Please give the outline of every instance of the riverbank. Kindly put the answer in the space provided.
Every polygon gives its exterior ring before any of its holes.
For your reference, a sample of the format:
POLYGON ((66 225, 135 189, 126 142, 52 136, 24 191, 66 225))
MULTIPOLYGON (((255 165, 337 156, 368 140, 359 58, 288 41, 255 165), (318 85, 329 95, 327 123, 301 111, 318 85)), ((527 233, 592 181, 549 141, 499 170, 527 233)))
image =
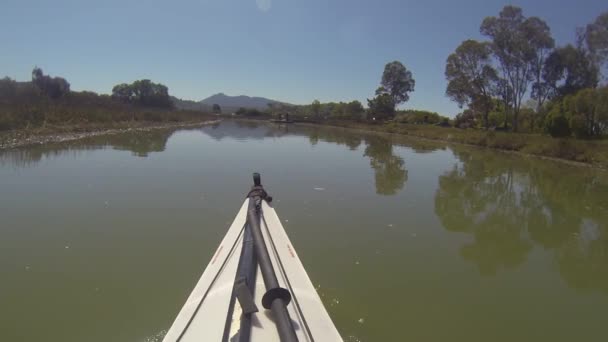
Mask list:
POLYGON ((80 125, 74 126, 65 125, 59 126, 47 126, 43 128, 27 129, 0 132, 0 150, 3 150, 27 146, 76 140, 96 136, 118 134, 128 132, 149 131, 158 129, 175 128, 196 127, 218 123, 220 121, 214 117, 207 117, 202 120, 183 122, 169 122, 163 123, 143 121, 144 122, 120 122, 109 124, 95 124, 84 126, 80 125))
POLYGON ((461 129, 450 127, 441 127, 437 126, 404 124, 392 122, 386 123, 369 123, 346 121, 326 121, 317 124, 330 126, 403 135, 432 140, 442 141, 486 148, 555 160, 568 162, 574 164, 591 166, 603 169, 608 169, 608 140, 579 140, 571 138, 553 138, 548 135, 487 131, 472 129, 461 129))

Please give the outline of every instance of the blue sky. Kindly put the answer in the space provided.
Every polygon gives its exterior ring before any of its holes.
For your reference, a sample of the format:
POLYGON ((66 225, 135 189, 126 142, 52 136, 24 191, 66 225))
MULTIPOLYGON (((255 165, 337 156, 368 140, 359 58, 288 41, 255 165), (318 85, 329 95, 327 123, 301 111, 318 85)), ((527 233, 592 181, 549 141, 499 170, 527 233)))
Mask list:
MULTIPOLYGON (((145 78, 166 84, 173 95, 188 99, 199 100, 218 92, 234 95, 262 96, 298 104, 310 103, 314 98, 323 101, 345 101, 356 99, 365 104, 377 87, 385 63, 397 59, 413 72, 417 84, 409 102, 403 107, 432 110, 452 117, 460 109, 444 95, 446 83, 443 72, 447 56, 466 38, 480 39, 479 26, 484 16, 497 15, 506 2, 490 0, 437 1, 375 0, 362 1, 346 0, 241 0, 149 1, 113 0, 94 1, 78 0, 32 1, 28 0, 3 0, 0 12, 0 75, 22 80, 29 79, 32 68, 37 64, 48 74, 66 77, 73 89, 109 93, 114 84, 145 78)), ((608 7, 606 3, 596 0, 528 0, 512 3, 522 7, 526 16, 539 16, 548 22, 559 45, 573 41, 575 28, 587 24, 608 7)))

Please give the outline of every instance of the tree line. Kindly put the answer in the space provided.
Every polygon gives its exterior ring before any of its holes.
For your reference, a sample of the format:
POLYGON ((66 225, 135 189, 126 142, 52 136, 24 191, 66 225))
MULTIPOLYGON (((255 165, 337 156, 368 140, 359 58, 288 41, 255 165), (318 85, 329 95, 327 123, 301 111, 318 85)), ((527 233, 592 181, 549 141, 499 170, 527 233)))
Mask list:
MULTIPOLYGON (((71 93, 70 84, 64 77, 52 77, 49 75, 45 75, 41 68, 35 67, 32 72, 31 82, 18 82, 7 77, 0 80, 0 96, 6 101, 16 98, 20 95, 36 96, 52 100, 56 100, 67 96, 71 93)), ((168 87, 159 83, 155 83, 148 79, 134 81, 130 84, 123 83, 113 86, 111 98, 124 103, 136 104, 146 106, 155 107, 172 108, 173 104, 169 95, 168 87)))
POLYGON ((0 131, 27 128, 45 127, 49 124, 56 125, 75 125, 132 121, 178 121, 193 120, 202 113, 175 111, 167 86, 146 79, 134 81, 130 84, 119 84, 113 87, 111 95, 98 94, 90 91, 72 91, 69 83, 64 77, 53 77, 45 73, 41 68, 35 67, 32 72, 31 82, 19 82, 7 77, 0 79, 0 131))
POLYGON ((145 106, 168 108, 173 108, 173 103, 169 95, 168 87, 159 83, 155 83, 148 79, 144 79, 142 80, 137 80, 130 84, 122 83, 113 87, 112 92, 112 97, 124 103, 134 103, 145 106))
POLYGON ((258 111, 252 113, 243 109, 236 114, 240 115, 255 116, 260 114, 277 115, 288 112, 296 118, 313 121, 330 120, 346 120, 363 121, 367 120, 380 122, 397 118, 399 122, 416 123, 432 123, 447 122, 448 118, 440 116, 436 113, 423 111, 397 110, 397 106, 408 101, 411 93, 415 87, 415 82, 412 72, 405 67, 400 61, 392 61, 385 65, 381 78, 380 85, 375 92, 374 97, 367 100, 368 109, 364 108, 360 101, 322 103, 315 99, 310 105, 270 104, 266 113, 258 111))
MULTIPOLYGON (((477 128, 545 133, 558 137, 573 135, 578 138, 600 137, 608 133, 608 86, 599 87, 602 72, 608 65, 608 12, 601 14, 591 23, 577 30, 575 43, 557 47, 548 24, 539 17, 526 17, 520 7, 506 5, 497 16, 485 17, 480 26, 480 33, 489 39, 485 41, 464 40, 446 60, 445 75, 447 80, 446 95, 465 109, 452 120, 432 112, 412 110, 397 110, 398 106, 407 102, 415 88, 415 80, 412 73, 399 61, 393 61, 386 64, 374 97, 367 99, 367 110, 357 101, 346 103, 320 103, 317 99, 309 105, 279 107, 278 112, 289 111, 293 114, 314 120, 362 120, 383 122, 389 120, 400 123, 427 124, 465 128, 477 128)), ((269 112, 277 111, 272 107, 269 112)))
MULTIPOLYGON (((70 92, 70 84, 64 78, 60 77, 52 77, 44 74, 41 68, 35 67, 32 72, 32 85, 38 90, 41 95, 54 99, 56 99, 64 96, 70 92)), ((10 87, 10 79, 6 81, 10 87)))
POLYGON ((608 12, 602 14, 585 27, 577 30, 575 43, 557 47, 548 24, 539 17, 526 17, 520 7, 506 5, 498 15, 485 18, 480 25, 480 32, 488 41, 464 40, 446 60, 445 74, 447 81, 446 95, 463 107, 468 108, 456 117, 455 124, 462 127, 481 127, 488 128, 500 126, 505 130, 521 131, 524 123, 526 130, 532 132, 547 132, 554 136, 596 137, 607 133, 608 125, 608 88, 599 86, 602 70, 608 63, 608 12))

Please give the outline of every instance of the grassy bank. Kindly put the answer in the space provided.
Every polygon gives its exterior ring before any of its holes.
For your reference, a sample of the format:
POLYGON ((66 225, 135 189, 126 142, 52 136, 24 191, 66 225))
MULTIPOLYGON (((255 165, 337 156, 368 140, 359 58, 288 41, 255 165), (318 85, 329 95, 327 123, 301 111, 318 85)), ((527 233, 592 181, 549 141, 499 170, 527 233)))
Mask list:
POLYGON ((121 131, 133 129, 145 129, 155 127, 171 127, 201 123, 216 119, 216 115, 190 110, 177 110, 167 105, 159 105, 154 102, 128 101, 120 99, 114 96, 102 95, 87 91, 79 92, 68 91, 57 97, 51 96, 31 82, 18 82, 3 78, 0 82, 0 148, 8 148, 56 141, 71 140, 94 133, 98 134, 109 131, 121 131))
POLYGON ((171 103, 167 87, 147 80, 136 81, 132 84, 122 84, 115 87, 112 96, 86 91, 70 91, 68 82, 63 78, 44 75, 40 69, 34 68, 32 82, 19 82, 6 78, 0 79, 0 146, 15 146, 34 138, 44 136, 86 133, 117 129, 142 128, 156 126, 173 126, 189 123, 202 122, 215 119, 214 115, 200 111, 186 110, 176 110, 171 103))
POLYGON ((447 127, 441 127, 429 125, 415 125, 392 122, 386 123, 369 123, 349 121, 328 121, 321 123, 327 125, 405 135, 428 139, 465 144, 538 156, 582 163, 605 169, 608 169, 608 140, 579 140, 571 138, 553 138, 549 136, 537 134, 524 134, 520 133, 487 131, 474 129, 462 129, 447 127))
POLYGON ((198 111, 176 110, 169 108, 163 108, 122 103, 108 96, 85 92, 72 92, 59 99, 50 99, 38 95, 9 97, 0 101, 0 132, 14 130, 62 127, 74 127, 78 126, 84 128, 91 126, 121 124, 127 122, 177 122, 194 121, 209 115, 198 111))

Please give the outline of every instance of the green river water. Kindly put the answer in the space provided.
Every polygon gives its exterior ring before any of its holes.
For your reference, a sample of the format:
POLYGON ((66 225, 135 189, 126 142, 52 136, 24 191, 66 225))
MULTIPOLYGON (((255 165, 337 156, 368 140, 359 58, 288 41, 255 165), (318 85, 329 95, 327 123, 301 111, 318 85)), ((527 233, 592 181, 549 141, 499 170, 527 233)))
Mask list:
POLYGON ((251 184, 251 172, 259 171, 291 240, 345 341, 608 341, 608 178, 604 172, 492 151, 384 135, 309 126, 273 126, 265 124, 227 121, 200 129, 164 130, 99 137, 72 142, 0 152, 0 341, 115 342, 159 342, 201 274, 239 208, 251 184))

